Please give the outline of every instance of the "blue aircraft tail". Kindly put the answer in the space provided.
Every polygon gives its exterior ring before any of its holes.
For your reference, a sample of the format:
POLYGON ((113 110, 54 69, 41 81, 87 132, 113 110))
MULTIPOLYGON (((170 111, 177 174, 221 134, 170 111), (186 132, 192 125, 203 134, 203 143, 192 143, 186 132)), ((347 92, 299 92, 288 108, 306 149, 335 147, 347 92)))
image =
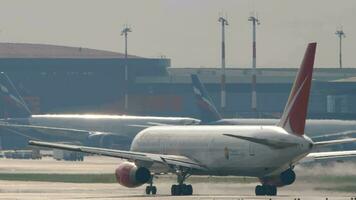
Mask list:
POLYGON ((23 99, 12 82, 7 75, 3 72, 1 72, 0 75, 0 94, 3 113, 2 118, 26 118, 31 116, 31 112, 23 99))
POLYGON ((192 81, 193 89, 196 99, 196 103, 200 113, 200 118, 201 122, 205 124, 208 123, 220 120, 222 119, 220 114, 217 110, 212 101, 204 86, 200 81, 198 76, 196 74, 192 74, 191 77, 192 81))

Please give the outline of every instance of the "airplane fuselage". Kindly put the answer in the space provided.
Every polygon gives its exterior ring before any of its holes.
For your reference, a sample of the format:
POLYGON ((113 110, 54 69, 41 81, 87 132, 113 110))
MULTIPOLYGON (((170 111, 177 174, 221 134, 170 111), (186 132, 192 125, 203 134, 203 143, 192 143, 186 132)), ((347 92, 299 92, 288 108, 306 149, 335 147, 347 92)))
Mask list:
POLYGON ((136 116, 114 115, 83 115, 57 114, 59 115, 53 114, 55 115, 34 115, 30 118, 28 118, 28 123, 32 125, 63 128, 68 128, 84 130, 102 132, 107 132, 120 134, 125 133, 132 138, 141 130, 148 127, 162 124, 165 125, 185 125, 198 124, 200 121, 192 118, 174 117, 165 117, 143 116, 136 116), (134 133, 136 134, 129 134, 134 133))
MULTIPOLYGON (((287 169, 300 159, 306 155, 312 148, 311 142, 307 137, 289 134, 283 129, 279 127, 269 126, 228 126, 193 126, 151 127, 140 132, 133 141, 131 148, 132 151, 150 153, 174 155, 180 155, 185 156, 200 163, 208 169, 208 171, 199 171, 192 174, 226 175, 247 176, 262 177, 277 174, 287 169), (257 136, 261 138, 261 135, 267 139, 293 143, 298 144, 283 148, 275 148, 266 145, 227 136, 223 134, 233 134, 247 136, 252 138, 257 136)), ((156 171, 153 166, 152 171, 156 171)))

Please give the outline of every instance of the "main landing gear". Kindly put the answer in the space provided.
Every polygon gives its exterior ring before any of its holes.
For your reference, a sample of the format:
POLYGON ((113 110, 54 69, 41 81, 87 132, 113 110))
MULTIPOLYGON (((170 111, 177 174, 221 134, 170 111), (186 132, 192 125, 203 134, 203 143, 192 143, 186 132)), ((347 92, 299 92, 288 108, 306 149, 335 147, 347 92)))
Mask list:
POLYGON ((146 186, 146 190, 145 191, 147 195, 152 194, 152 195, 156 195, 157 191, 157 190, 156 186, 153 186, 153 175, 152 175, 150 180, 149 183, 151 185, 146 186))
POLYGON ((257 187, 256 185, 255 192, 256 196, 276 196, 277 194, 277 188, 276 186, 266 185, 258 185, 257 187))
MULTIPOLYGON (((192 185, 190 185, 184 184, 184 182, 190 175, 189 173, 185 171, 177 170, 176 172, 177 176, 177 180, 178 184, 176 185, 172 185, 171 190, 171 195, 173 196, 188 195, 192 195, 193 193, 193 189, 192 185)), ((157 189, 156 186, 153 186, 153 180, 154 176, 152 174, 151 178, 148 183, 150 184, 147 186, 145 191, 147 195, 151 194, 154 195, 157 193, 157 189)))
POLYGON ((192 185, 188 184, 190 185, 183 184, 179 184, 177 185, 172 185, 171 190, 171 194, 172 196, 187 195, 191 195, 193 194, 193 190, 192 185))
POLYGON ((190 176, 187 172, 181 171, 177 171, 177 179, 178 185, 172 185, 171 190, 171 194, 172 196, 187 195, 192 195, 193 193, 193 189, 192 185, 189 184, 189 185, 184 184, 184 181, 190 176))

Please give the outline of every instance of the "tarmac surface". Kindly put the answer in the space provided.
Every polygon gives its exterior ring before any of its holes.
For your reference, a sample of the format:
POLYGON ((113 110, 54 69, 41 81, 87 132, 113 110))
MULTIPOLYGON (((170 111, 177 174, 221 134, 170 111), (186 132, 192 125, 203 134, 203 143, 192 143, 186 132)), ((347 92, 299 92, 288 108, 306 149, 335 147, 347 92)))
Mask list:
MULTIPOLYGON (((350 164, 345 163, 327 168, 321 167, 311 168, 309 167, 296 169, 298 177, 296 182, 290 186, 279 188, 277 197, 256 197, 254 194, 254 189, 257 183, 252 183, 248 182, 244 183, 231 181, 226 182, 222 181, 215 182, 207 178, 202 181, 194 181, 193 185, 194 191, 194 196, 182 196, 174 197, 170 196, 170 186, 175 183, 175 179, 172 177, 159 178, 154 181, 158 191, 156 196, 146 196, 144 193, 145 186, 134 188, 126 188, 116 183, 73 183, 51 182, 27 181, 10 181, 0 180, 0 199, 10 200, 15 199, 101 199, 109 200, 114 199, 190 199, 209 200, 207 199, 223 200, 234 199, 238 200, 265 199, 288 199, 292 200, 297 199, 328 199, 333 200, 350 199, 356 196, 356 192, 344 191, 336 191, 328 188, 333 188, 338 187, 343 184, 351 184, 339 180, 334 182, 326 181, 317 181, 321 176, 325 176, 335 172, 337 176, 344 176, 348 174, 351 176, 356 175, 355 164, 350 164)), ((57 173, 80 174, 80 173, 87 174, 113 173, 118 164, 123 161, 117 159, 94 156, 86 158, 84 162, 55 161, 51 158, 46 158, 42 160, 22 160, 0 159, 0 173, 38 173, 53 174, 57 173)))

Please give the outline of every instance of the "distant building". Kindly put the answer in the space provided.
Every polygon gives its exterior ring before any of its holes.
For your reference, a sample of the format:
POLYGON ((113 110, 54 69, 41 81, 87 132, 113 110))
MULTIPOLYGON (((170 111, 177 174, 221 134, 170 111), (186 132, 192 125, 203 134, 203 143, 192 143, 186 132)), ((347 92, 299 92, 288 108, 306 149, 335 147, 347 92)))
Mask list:
MULTIPOLYGON (((279 117, 284 108, 286 102, 298 68, 261 68, 257 69, 257 102, 258 114, 251 111, 251 79, 252 73, 251 69, 245 68, 227 68, 226 71, 227 76, 226 80, 227 84, 227 104, 225 116, 230 117, 279 117)), ((311 118, 329 118, 356 119, 356 68, 346 68, 342 69, 336 68, 315 68, 314 73, 308 116, 311 118)), ((180 96, 181 107, 183 111, 182 114, 190 116, 194 116, 198 113, 195 108, 190 81, 190 74, 194 73, 198 75, 205 84, 214 102, 218 109, 220 104, 220 69, 216 68, 168 68, 169 76, 161 77, 138 77, 136 80, 137 87, 146 87, 146 91, 153 91, 157 94, 167 93, 167 88, 174 88, 172 95, 180 96)))
MULTIPOLYGON (((122 97, 125 84, 124 77, 124 68, 126 61, 123 54, 114 52, 91 49, 79 47, 71 47, 37 44, 0 43, 0 71, 6 72, 16 84, 20 91, 30 102, 32 109, 35 113, 52 112, 85 112, 86 109, 90 112, 98 112, 102 110, 109 110, 112 112, 120 112, 123 106, 122 97), (115 109, 107 108, 103 109, 101 108, 114 103, 115 109)), ((165 76, 170 65, 170 59, 154 58, 146 58, 137 56, 129 55, 127 62, 129 69, 130 82, 134 81, 136 76, 165 76)))
MULTIPOLYGON (((34 113, 104 113, 117 114, 124 113, 123 105, 124 72, 125 60, 123 54, 114 52, 75 47, 56 46, 52 45, 0 43, 0 71, 5 71, 9 75, 31 106, 34 113)), ((220 69, 214 68, 170 68, 170 59, 160 58, 146 58, 130 55, 127 63, 129 67, 130 80, 129 85, 129 109, 127 114, 174 116, 187 116, 196 117, 198 113, 195 106, 195 102, 190 81, 190 73, 197 73, 206 85, 216 105, 220 105, 220 69)), ((253 113, 251 109, 251 70, 240 68, 227 68, 227 106, 224 115, 230 117, 278 117, 284 108, 297 68, 257 68, 257 107, 258 113, 253 113)), ((312 92, 309 109, 309 117, 316 118, 333 118, 356 119, 356 69, 350 68, 315 68, 312 92)))

